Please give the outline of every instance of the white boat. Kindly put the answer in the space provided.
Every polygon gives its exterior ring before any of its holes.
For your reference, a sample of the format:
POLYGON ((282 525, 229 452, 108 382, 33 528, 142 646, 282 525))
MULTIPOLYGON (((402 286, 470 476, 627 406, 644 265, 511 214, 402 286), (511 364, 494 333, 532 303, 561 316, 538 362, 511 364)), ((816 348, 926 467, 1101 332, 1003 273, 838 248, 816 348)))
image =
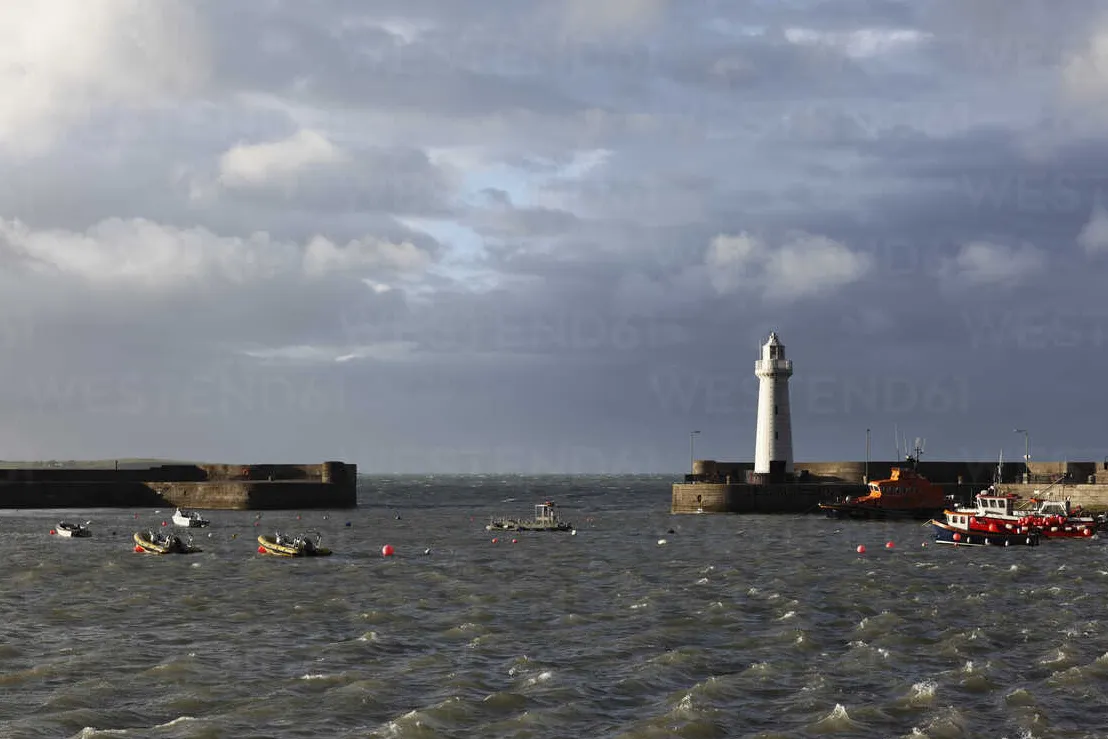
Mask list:
POLYGON ((91 536, 91 532, 88 528, 87 524, 92 522, 86 522, 86 524, 78 524, 65 521, 60 521, 53 533, 62 537, 70 538, 79 537, 87 537, 91 536))
POLYGON ((184 511, 177 507, 172 517, 173 525, 189 528, 204 527, 208 526, 210 522, 202 517, 195 511, 184 511))

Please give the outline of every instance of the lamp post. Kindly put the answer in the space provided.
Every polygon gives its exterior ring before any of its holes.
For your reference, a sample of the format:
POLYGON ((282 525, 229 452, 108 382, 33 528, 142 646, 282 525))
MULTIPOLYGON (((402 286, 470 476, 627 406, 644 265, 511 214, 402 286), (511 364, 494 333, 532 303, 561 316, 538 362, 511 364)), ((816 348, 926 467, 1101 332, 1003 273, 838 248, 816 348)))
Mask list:
POLYGON ((1029 431, 1022 429, 1014 429, 1014 433, 1022 433, 1025 437, 1025 453, 1024 457, 1025 463, 1025 474, 1028 482, 1030 473, 1029 464, 1030 457, 1029 448, 1029 431))
POLYGON ((695 436, 701 433, 699 430, 694 430, 690 432, 690 473, 694 473, 694 442, 695 436))
POLYGON ((868 427, 866 430, 866 450, 865 473, 864 482, 868 484, 868 471, 870 455, 870 430, 868 427))

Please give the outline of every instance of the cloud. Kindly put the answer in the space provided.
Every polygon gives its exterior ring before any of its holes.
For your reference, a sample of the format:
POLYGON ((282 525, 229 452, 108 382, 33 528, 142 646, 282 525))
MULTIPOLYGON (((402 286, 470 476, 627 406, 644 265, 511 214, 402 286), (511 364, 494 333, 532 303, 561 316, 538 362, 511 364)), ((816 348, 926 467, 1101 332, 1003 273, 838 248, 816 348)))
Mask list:
POLYGON ((221 156, 219 162, 219 181, 227 187, 241 187, 294 184, 296 177, 309 169, 345 162, 347 155, 318 131, 302 130, 287 138, 279 141, 251 145, 243 144, 233 147, 221 156))
POLYGON ((702 427, 703 454, 742 459, 752 453, 756 384, 748 369, 762 334, 777 327, 797 361, 794 413, 798 458, 848 458, 859 451, 840 431, 917 419, 916 433, 944 441, 932 456, 996 456, 996 425, 1019 393, 1021 420, 1071 447, 1099 433, 1086 401, 1108 349, 1108 321, 1097 308, 1102 279, 1086 258, 1108 249, 1108 217, 1093 206, 1108 186, 1108 156, 1103 145, 1103 0, 957 0, 764 3, 402 0, 238 3, 45 0, 0 9, 0 345, 4 346, 0 433, 10 456, 168 453, 183 458, 351 458, 378 470, 506 469, 681 470, 687 463, 671 429, 702 427), (1048 397, 1021 392, 1051 370, 1051 348, 1085 353, 1089 371, 1048 397))
POLYGON ((1108 28, 1101 27, 1095 30, 1085 47, 1070 57, 1063 69, 1063 78, 1067 91, 1077 101, 1088 104, 1101 104, 1108 100, 1108 28))
POLYGON ((70 127, 84 125, 113 106, 140 106, 165 101, 197 89, 205 80, 210 67, 204 40, 190 4, 176 0, 153 3, 136 0, 91 0, 74 4, 65 0, 45 0, 33 3, 0 3, 0 147, 11 152, 32 153, 45 148, 70 127))
POLYGON ((1041 274, 1046 264, 1046 255, 1031 244, 1023 244, 1017 247, 983 241, 975 241, 963 245, 956 256, 944 261, 940 269, 940 275, 943 280, 969 287, 997 286, 1013 288, 1041 274))
POLYGON ((931 34, 913 29, 860 29, 849 31, 829 31, 796 27, 784 29, 784 36, 790 43, 809 46, 822 46, 839 52, 848 57, 858 59, 866 59, 917 47, 932 38, 931 34))
POLYGON ((82 233, 60 230, 36 230, 18 221, 0 220, 0 259, 12 270, 41 278, 60 276, 94 287, 125 287, 155 291, 192 289, 195 285, 214 280, 234 284, 247 284, 270 280, 341 276, 362 278, 371 275, 419 274, 431 263, 431 256, 409 242, 396 244, 369 236, 340 245, 318 235, 305 246, 274 239, 263 231, 244 237, 219 236, 203 228, 179 228, 142 219, 111 219, 98 223, 82 233))
POLYGON ((788 302, 827 294, 863 278, 872 266, 872 256, 853 251, 843 244, 823 236, 804 233, 792 233, 775 248, 770 247, 761 239, 744 232, 738 235, 718 235, 712 241, 705 258, 713 286, 721 294, 750 291, 759 292, 767 302, 788 302))
POLYGON ((1078 236, 1076 241, 1088 255, 1096 254, 1108 251, 1108 211, 1102 203, 1096 202, 1090 217, 1078 236))
POLYGON ((595 2, 591 0, 557 0, 564 4, 565 22, 568 32, 573 36, 588 37, 630 31, 642 31, 650 28, 662 18, 669 4, 669 0, 608 0, 604 2, 595 2))

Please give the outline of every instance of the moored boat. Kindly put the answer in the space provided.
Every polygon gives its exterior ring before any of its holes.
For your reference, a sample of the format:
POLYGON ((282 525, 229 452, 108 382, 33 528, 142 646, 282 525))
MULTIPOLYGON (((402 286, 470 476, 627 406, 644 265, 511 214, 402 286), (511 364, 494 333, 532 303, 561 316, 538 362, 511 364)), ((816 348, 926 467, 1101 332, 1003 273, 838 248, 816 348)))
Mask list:
POLYGON ((289 557, 327 556, 332 554, 331 550, 321 546, 321 534, 316 534, 315 542, 305 534, 292 537, 285 535, 278 531, 274 536, 262 535, 258 536, 259 547, 257 551, 261 554, 289 557))
POLYGON ((206 527, 211 523, 205 519, 196 511, 185 511, 178 507, 172 517, 174 525, 189 528, 206 527))
POLYGON ((1062 539, 1091 539, 1096 537, 1099 523, 1095 518, 1074 516, 1067 501, 1055 501, 1033 498, 1024 502, 1016 493, 1002 493, 995 485, 975 496, 973 505, 944 510, 945 523, 985 534, 1004 532, 1015 534, 1033 532, 1045 538, 1062 539))
POLYGON ((846 497, 838 501, 818 505, 831 518, 876 519, 882 520, 897 519, 927 520, 939 516, 949 502, 942 488, 919 474, 918 467, 922 449, 918 442, 913 453, 906 456, 904 466, 892 468, 889 478, 868 482, 867 494, 846 497))
POLYGON ((76 538, 91 537, 91 532, 88 527, 89 521, 85 524, 81 524, 64 521, 61 521, 51 533, 64 538, 76 538))
POLYGON ((556 512, 554 503, 548 501, 535 505, 535 514, 533 519, 520 519, 497 517, 492 519, 486 527, 487 531, 574 531, 573 525, 559 517, 556 512))
POLYGON ((174 533, 159 533, 152 530, 141 532, 136 532, 132 535, 135 546, 135 552, 157 554, 184 554, 200 552, 200 548, 193 546, 191 538, 187 541, 174 533))

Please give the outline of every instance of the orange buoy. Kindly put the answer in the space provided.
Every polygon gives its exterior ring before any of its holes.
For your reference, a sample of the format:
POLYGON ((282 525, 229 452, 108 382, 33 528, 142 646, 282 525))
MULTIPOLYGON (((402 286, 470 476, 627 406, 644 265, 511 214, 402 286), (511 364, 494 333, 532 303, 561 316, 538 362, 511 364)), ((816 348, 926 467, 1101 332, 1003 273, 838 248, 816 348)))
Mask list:
POLYGON ((956 542, 961 541, 961 534, 957 532, 955 532, 952 537, 953 541, 956 542))
POLYGON ((862 554, 866 552, 866 547, 863 545, 858 545, 856 550, 858 554, 862 554))
POLYGON ((382 547, 381 552, 382 556, 388 557, 389 556, 393 556, 394 552, 394 548, 391 544, 387 544, 382 547))

